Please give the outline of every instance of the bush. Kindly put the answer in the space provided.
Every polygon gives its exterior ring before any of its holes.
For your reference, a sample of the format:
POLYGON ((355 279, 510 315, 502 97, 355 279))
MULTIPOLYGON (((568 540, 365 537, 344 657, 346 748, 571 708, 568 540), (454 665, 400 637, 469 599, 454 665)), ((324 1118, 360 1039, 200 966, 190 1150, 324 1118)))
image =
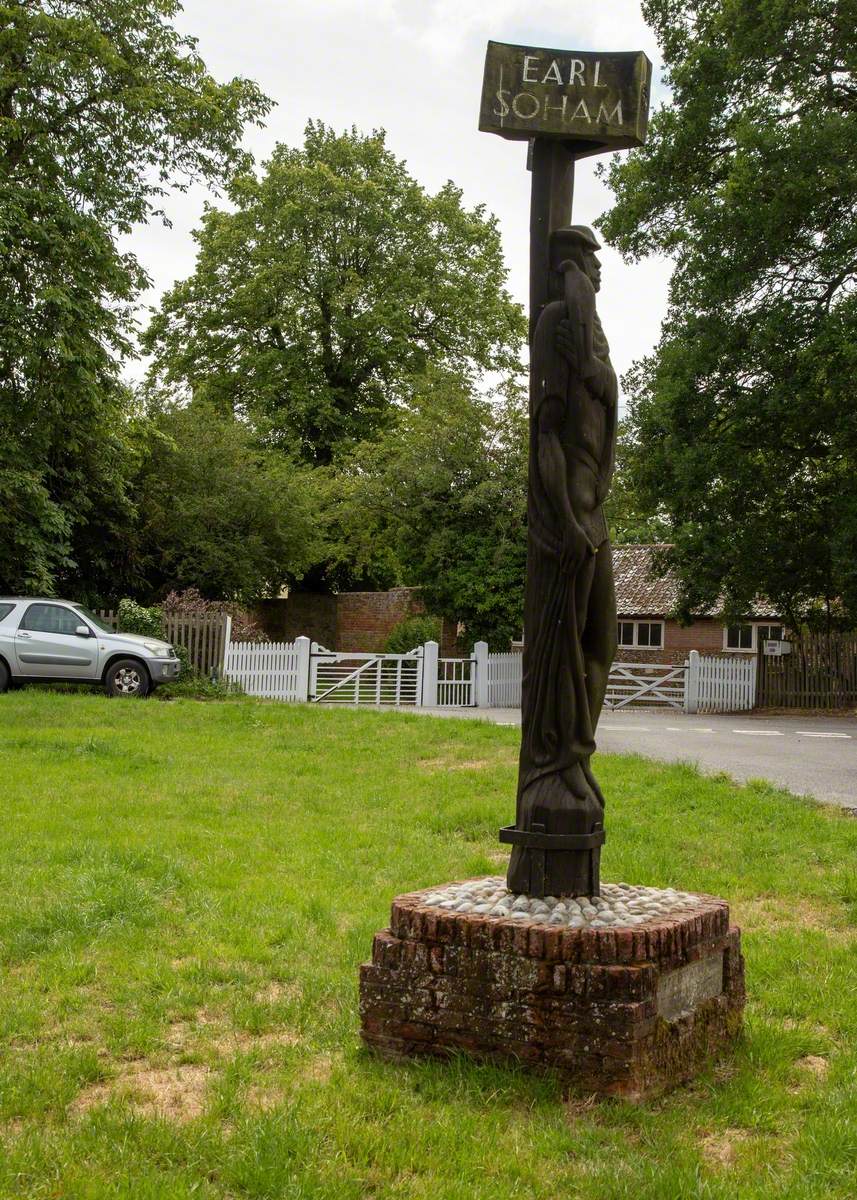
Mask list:
POLYGON ((163 602, 162 609, 164 614, 173 615, 204 615, 220 613, 228 613, 232 619, 232 640, 238 642, 251 642, 262 643, 270 641, 268 637, 248 610, 233 602, 205 599, 197 588, 189 588, 181 592, 171 591, 163 602))
POLYGON ((425 614, 416 614, 407 617, 398 623, 391 631, 385 645, 385 652, 402 654, 406 653, 429 640, 433 640, 439 643, 441 636, 441 622, 438 618, 425 614))
POLYGON ((156 606, 150 607, 143 606, 130 599, 123 599, 119 601, 117 613, 118 621, 118 628, 120 632, 136 634, 161 640, 164 638, 163 627, 163 616, 161 608, 156 606))

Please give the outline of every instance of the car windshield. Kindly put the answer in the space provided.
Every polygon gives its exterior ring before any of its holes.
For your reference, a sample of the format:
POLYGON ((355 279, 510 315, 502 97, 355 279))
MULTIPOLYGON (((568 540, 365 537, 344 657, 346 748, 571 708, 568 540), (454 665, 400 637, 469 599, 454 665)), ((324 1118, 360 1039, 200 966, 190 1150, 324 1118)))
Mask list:
POLYGON ((93 626, 100 631, 111 635, 114 631, 111 626, 107 624, 90 610, 81 605, 74 605, 75 610, 84 616, 93 626))

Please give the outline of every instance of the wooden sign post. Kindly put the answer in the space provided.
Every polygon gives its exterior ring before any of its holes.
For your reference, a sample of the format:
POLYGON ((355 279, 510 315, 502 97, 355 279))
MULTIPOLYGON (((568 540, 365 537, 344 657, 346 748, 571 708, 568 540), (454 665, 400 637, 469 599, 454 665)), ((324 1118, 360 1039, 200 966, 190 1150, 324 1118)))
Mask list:
POLYGON ((488 42, 478 128, 510 140, 528 140, 532 178, 530 228, 530 425, 527 576, 525 604, 521 751, 515 824, 501 830, 500 840, 513 846, 507 881, 510 890, 535 896, 598 895, 604 800, 589 764, 615 649, 616 618, 610 547, 602 505, 609 488, 615 452, 618 388, 594 299, 601 283, 597 241, 589 228, 571 223, 575 160, 594 154, 641 145, 646 137, 651 69, 644 53, 601 53, 535 48, 488 42))
POLYGON ((642 145, 646 135, 650 94, 651 64, 643 52, 600 53, 526 47, 488 41, 478 128, 509 140, 530 141, 528 164, 532 172, 530 227, 530 340, 546 298, 549 235, 552 230, 571 223, 575 160, 597 154, 642 145))

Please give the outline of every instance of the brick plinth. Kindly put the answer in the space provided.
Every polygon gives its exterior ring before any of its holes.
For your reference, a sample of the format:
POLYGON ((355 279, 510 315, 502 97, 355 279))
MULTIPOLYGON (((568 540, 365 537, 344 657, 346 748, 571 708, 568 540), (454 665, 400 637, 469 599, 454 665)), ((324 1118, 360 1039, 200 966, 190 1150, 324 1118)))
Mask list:
POLYGON ((387 1057, 465 1053, 482 1058, 508 1058, 536 1067, 558 1069, 574 1090, 641 1099, 688 1080, 740 1031, 744 998, 744 975, 738 928, 730 927, 728 904, 715 898, 635 926, 572 929, 540 924, 532 917, 521 921, 446 911, 424 904, 425 891, 394 899, 390 927, 375 936, 371 961, 360 968, 361 1035, 368 1046, 387 1057))

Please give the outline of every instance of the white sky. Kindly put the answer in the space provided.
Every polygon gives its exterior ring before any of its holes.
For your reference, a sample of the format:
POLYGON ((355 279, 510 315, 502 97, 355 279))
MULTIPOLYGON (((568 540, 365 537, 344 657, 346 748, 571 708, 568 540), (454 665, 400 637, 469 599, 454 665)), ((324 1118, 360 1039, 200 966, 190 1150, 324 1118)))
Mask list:
MULTIPOLYGON (((639 0, 540 0, 536 6, 507 0, 263 0, 187 0, 178 26, 199 39, 199 50, 210 71, 221 81, 239 74, 253 79, 277 102, 264 129, 248 131, 246 142, 259 163, 278 141, 299 145, 307 118, 317 118, 339 130, 354 125, 362 131, 384 127, 390 149, 406 161, 412 174, 432 192, 450 178, 462 189, 467 206, 482 203, 499 217, 512 295, 527 306, 529 175, 525 168, 527 143, 509 142, 476 129, 486 40, 572 49, 645 50, 654 66, 653 106, 663 95, 659 49, 640 12, 639 0)), ((619 375, 654 346, 665 310, 669 264, 661 259, 628 266, 606 245, 602 252, 603 278, 599 309, 619 375)), ((173 229, 154 224, 136 230, 129 242, 155 282, 145 302, 155 305, 161 292, 193 271, 196 246, 191 237, 208 193, 199 189, 174 195, 167 206, 173 229)), ((595 157, 577 164, 573 220, 588 225, 609 206, 609 193, 594 176, 595 157)))

